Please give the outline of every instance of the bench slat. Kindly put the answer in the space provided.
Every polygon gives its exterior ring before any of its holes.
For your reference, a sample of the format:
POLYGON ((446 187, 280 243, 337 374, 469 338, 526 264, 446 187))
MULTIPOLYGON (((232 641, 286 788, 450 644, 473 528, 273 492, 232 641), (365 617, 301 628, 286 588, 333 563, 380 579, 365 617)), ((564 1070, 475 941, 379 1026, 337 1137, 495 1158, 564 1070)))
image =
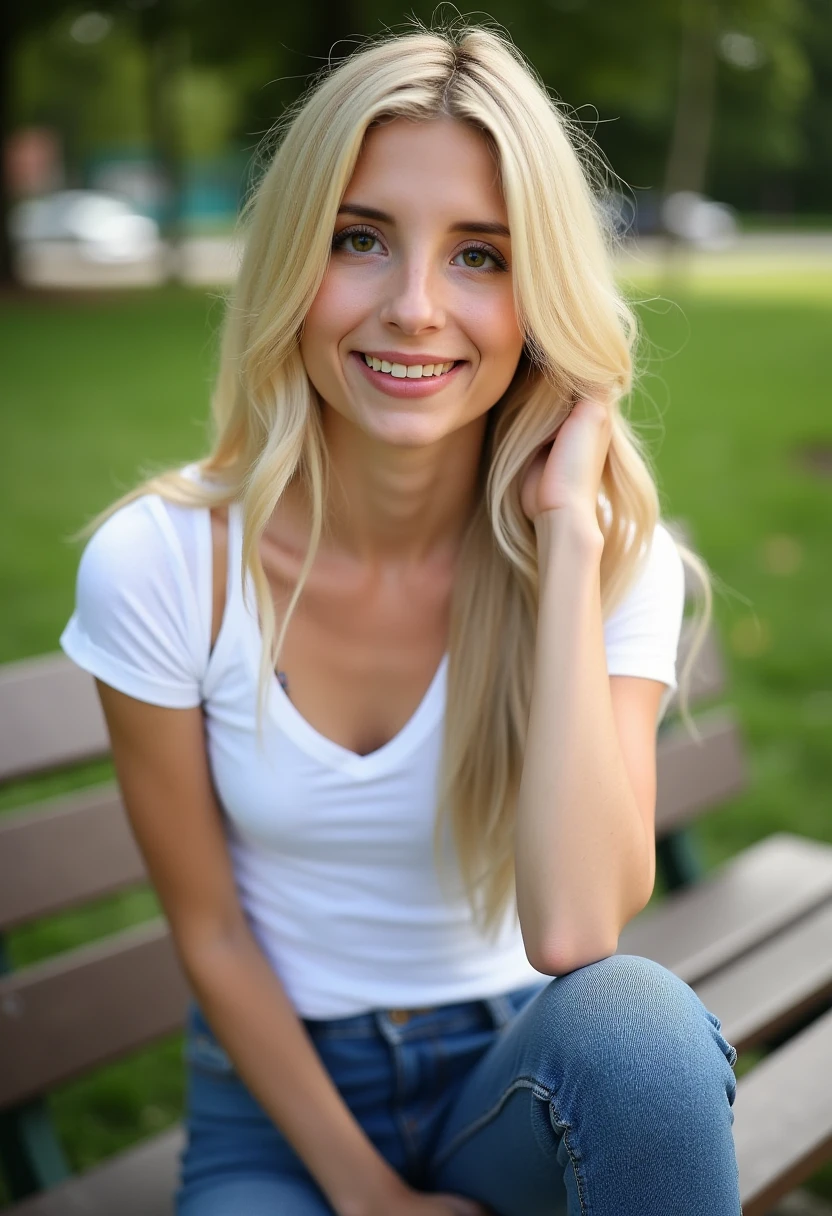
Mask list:
POLYGON ((738 1082, 735 1104, 734 1139, 739 1167, 743 1216, 764 1216, 778 1200, 798 1186, 827 1160, 832 1150, 832 1103, 829 1096, 832 1067, 832 1015, 830 1011, 758 1064, 738 1082))
POLYGON ((832 901, 762 946, 696 986, 696 992, 707 1008, 720 1018, 724 1035, 739 1052, 765 1042, 818 1007, 832 995, 832 901))
POLYGON ((626 926, 619 940, 618 953, 637 954, 656 960, 693 985, 747 953, 832 898, 832 845, 784 833, 776 833, 753 845, 690 888, 670 893, 656 906, 647 909, 626 926))
POLYGON ((743 790, 748 783, 739 728, 733 713, 726 709, 715 709, 697 717, 696 725, 702 738, 701 744, 692 737, 683 722, 667 728, 659 737, 657 749, 657 783, 656 830, 659 835, 677 829, 743 790))
POLYGON ((7 1216, 133 1216, 173 1216, 173 1196, 177 1183, 179 1155, 184 1145, 184 1133, 179 1126, 119 1154, 81 1176, 19 1203, 8 1210, 7 1216))
POLYGON ((155 921, 0 978, 0 1108, 40 1095, 58 1084, 176 1030, 184 1024, 189 993, 166 924, 155 921))
POLYGON ((144 865, 124 811, 118 788, 111 783, 0 817, 0 931, 135 884, 147 878, 144 865))
POLYGON ((92 677, 59 653, 0 666, 0 781, 41 772, 64 765, 100 757, 109 754, 109 742, 105 724, 92 677))

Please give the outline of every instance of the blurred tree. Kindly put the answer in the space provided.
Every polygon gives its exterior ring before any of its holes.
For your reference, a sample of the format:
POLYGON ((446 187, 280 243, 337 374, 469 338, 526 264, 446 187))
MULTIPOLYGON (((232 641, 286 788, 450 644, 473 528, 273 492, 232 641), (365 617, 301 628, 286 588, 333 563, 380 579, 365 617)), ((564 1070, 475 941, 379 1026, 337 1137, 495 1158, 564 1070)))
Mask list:
POLYGON ((828 214, 832 205, 832 5, 829 0, 806 0, 803 42, 805 47, 811 78, 811 90, 803 107, 800 127, 802 139, 800 159, 791 175, 791 207, 812 209, 828 214))
MULTIPOLYGON (((823 194, 826 166, 802 167, 828 154, 832 81, 832 5, 829 0, 627 0, 491 0, 490 15, 528 56, 580 129, 594 136, 610 163, 640 199, 680 184, 747 201, 774 175, 804 175, 816 200, 823 194)), ((0 16, 0 121, 8 132, 10 104, 32 115, 36 93, 41 112, 57 116, 73 164, 94 146, 115 145, 117 129, 150 143, 170 185, 170 207, 164 219, 169 236, 179 231, 185 158, 229 141, 251 152, 318 70, 381 30, 408 28, 400 0, 311 0, 305 5, 276 6, 272 0, 236 0, 232 15, 223 0, 90 0, 96 11, 84 10, 84 0, 11 0, 0 16), (113 29, 100 49, 66 39, 66 29, 111 17, 113 29), (11 67, 14 54, 19 68, 12 97, 11 67)), ((411 14, 429 25, 435 16, 455 19, 457 12, 431 0, 414 0, 411 14)), ((5 224, 0 224, 0 268, 8 279, 10 263, 5 224)))
MULTIPOLYGON (((718 117, 714 132, 710 177, 713 191, 737 205, 755 210, 761 206, 766 182, 791 173, 810 154, 804 127, 804 116, 822 99, 814 91, 809 59, 808 6, 806 0, 733 0, 722 21, 718 37, 718 117)), ((826 5, 826 28, 832 27, 832 6, 826 5)))
MULTIPOLYGON (((126 0, 128 8, 133 12, 138 37, 144 49, 146 64, 146 102, 151 144, 163 178, 165 195, 161 219, 162 233, 172 247, 177 245, 182 235, 182 201, 184 193, 184 160, 183 137, 178 85, 189 58, 191 29, 193 25, 193 6, 190 0, 126 0)), ((120 0, 111 0, 117 9, 121 6, 120 0)))
POLYGON ((27 4, 22 0, 6 0, 0 7, 0 152, 4 154, 0 158, 0 286, 8 288, 17 285, 8 224, 10 197, 6 156, 7 138, 11 130, 14 55, 17 46, 27 32, 49 20, 64 7, 65 0, 39 0, 37 7, 27 4))
POLYGON ((664 195, 682 190, 704 193, 716 102, 717 39, 719 28, 719 0, 684 0, 680 7, 680 46, 677 91, 674 120, 665 169, 664 195))
POLYGON ((254 142, 270 130, 286 107, 296 100, 314 76, 331 62, 346 55, 356 43, 364 26, 364 15, 358 8, 359 0, 312 0, 308 4, 278 7, 270 0, 236 0, 234 25, 229 24, 226 11, 220 0, 209 0, 202 5, 199 29, 193 31, 193 55, 203 63, 219 66, 230 73, 241 96, 237 133, 241 143, 254 142))
MULTIPOLYGON (((564 104, 576 123, 594 137, 614 169, 639 197, 646 189, 659 194, 668 188, 711 189, 717 168, 730 161, 739 177, 753 165, 756 175, 789 162, 801 149, 799 122, 803 106, 808 106, 806 55, 802 40, 807 3, 832 13, 830 0, 629 0, 625 6, 618 0, 492 0, 487 11, 529 57, 547 86, 564 104)), ((366 29, 371 31, 387 23, 400 28, 400 0, 365 0, 366 29)), ((413 15, 429 24, 434 10, 433 0, 416 0, 413 15)))

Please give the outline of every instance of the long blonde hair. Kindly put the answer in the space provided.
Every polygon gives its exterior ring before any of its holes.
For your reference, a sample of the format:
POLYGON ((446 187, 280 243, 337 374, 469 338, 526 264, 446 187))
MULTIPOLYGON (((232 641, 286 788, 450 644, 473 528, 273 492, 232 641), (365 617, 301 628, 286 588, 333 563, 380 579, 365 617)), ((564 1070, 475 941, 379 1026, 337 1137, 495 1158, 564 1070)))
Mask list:
MULTIPOLYGON (((613 281, 612 242, 599 200, 603 164, 595 148, 548 93, 514 46, 489 28, 460 25, 439 30, 418 29, 371 42, 321 77, 280 123, 274 157, 247 206, 245 253, 224 324, 219 371, 212 403, 215 438, 197 483, 176 470, 153 477, 109 509, 150 491, 181 504, 206 508, 239 501, 243 519, 243 570, 252 580, 263 638, 258 707, 262 713, 289 622, 326 526, 327 460, 317 399, 299 354, 299 333, 326 271, 336 215, 370 125, 397 116, 421 121, 449 115, 484 132, 497 158, 510 223, 516 308, 525 336, 525 350, 509 390, 491 410, 483 452, 479 499, 465 536, 452 599, 444 750, 435 838, 437 861, 442 861, 450 827, 462 880, 476 920, 484 930, 497 929, 514 893, 513 824, 531 692, 538 586, 535 531, 520 507, 518 483, 534 452, 555 433, 575 398, 594 394, 609 403, 614 426, 596 514, 605 539, 601 565, 602 610, 606 618, 636 577, 660 513, 657 490, 643 447, 620 410, 620 401, 632 388, 637 321, 613 281), (309 549, 287 611, 279 623, 257 548, 261 534, 288 484, 297 477, 305 485, 312 510, 309 549)), ((700 576, 706 602, 700 637, 710 612, 710 588, 704 563, 680 544, 683 561, 700 576)))

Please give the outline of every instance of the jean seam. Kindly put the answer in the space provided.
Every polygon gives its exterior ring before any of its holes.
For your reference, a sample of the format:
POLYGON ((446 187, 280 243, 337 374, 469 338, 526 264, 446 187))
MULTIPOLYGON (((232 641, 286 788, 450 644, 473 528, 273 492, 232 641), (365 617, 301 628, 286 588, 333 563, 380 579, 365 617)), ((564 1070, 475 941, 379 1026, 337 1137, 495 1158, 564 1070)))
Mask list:
POLYGON ((494 1104, 487 1111, 458 1132, 442 1152, 437 1154, 432 1163, 433 1168, 438 1168, 467 1140, 474 1134, 490 1123, 499 1113, 510 1097, 520 1089, 530 1089, 536 1097, 548 1102, 551 1102, 551 1091, 532 1076, 522 1076, 515 1079, 503 1092, 494 1104))
POLYGON ((588 1216, 589 1212, 582 1172, 578 1167, 581 1160, 580 1155, 573 1150, 570 1138, 573 1126, 560 1118, 554 1100, 550 1097, 549 1104, 549 1117, 554 1132, 562 1137, 574 1173, 580 1208, 582 1216, 588 1216))

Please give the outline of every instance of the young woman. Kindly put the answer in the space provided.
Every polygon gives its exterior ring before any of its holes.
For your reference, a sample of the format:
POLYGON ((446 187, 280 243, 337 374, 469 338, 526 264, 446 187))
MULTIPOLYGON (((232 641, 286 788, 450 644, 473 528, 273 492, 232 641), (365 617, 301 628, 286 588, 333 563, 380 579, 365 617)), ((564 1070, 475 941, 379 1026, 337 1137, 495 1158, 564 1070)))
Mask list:
POLYGON ((621 928, 647 904, 654 882, 655 727, 672 691, 683 603, 683 557, 658 518, 657 488, 618 405, 630 388, 635 321, 615 288, 586 148, 580 158, 566 120, 513 48, 485 28, 396 35, 364 48, 324 78, 291 116, 251 208, 246 253, 227 319, 214 407, 215 446, 199 464, 155 478, 113 508, 84 551, 65 651, 97 678, 126 804, 195 996, 187 1037, 187 1138, 178 1201, 179 1216, 464 1216, 491 1211, 502 1216, 735 1216, 740 1210, 732 1134, 735 1052, 692 990, 659 964, 615 953, 621 928))

